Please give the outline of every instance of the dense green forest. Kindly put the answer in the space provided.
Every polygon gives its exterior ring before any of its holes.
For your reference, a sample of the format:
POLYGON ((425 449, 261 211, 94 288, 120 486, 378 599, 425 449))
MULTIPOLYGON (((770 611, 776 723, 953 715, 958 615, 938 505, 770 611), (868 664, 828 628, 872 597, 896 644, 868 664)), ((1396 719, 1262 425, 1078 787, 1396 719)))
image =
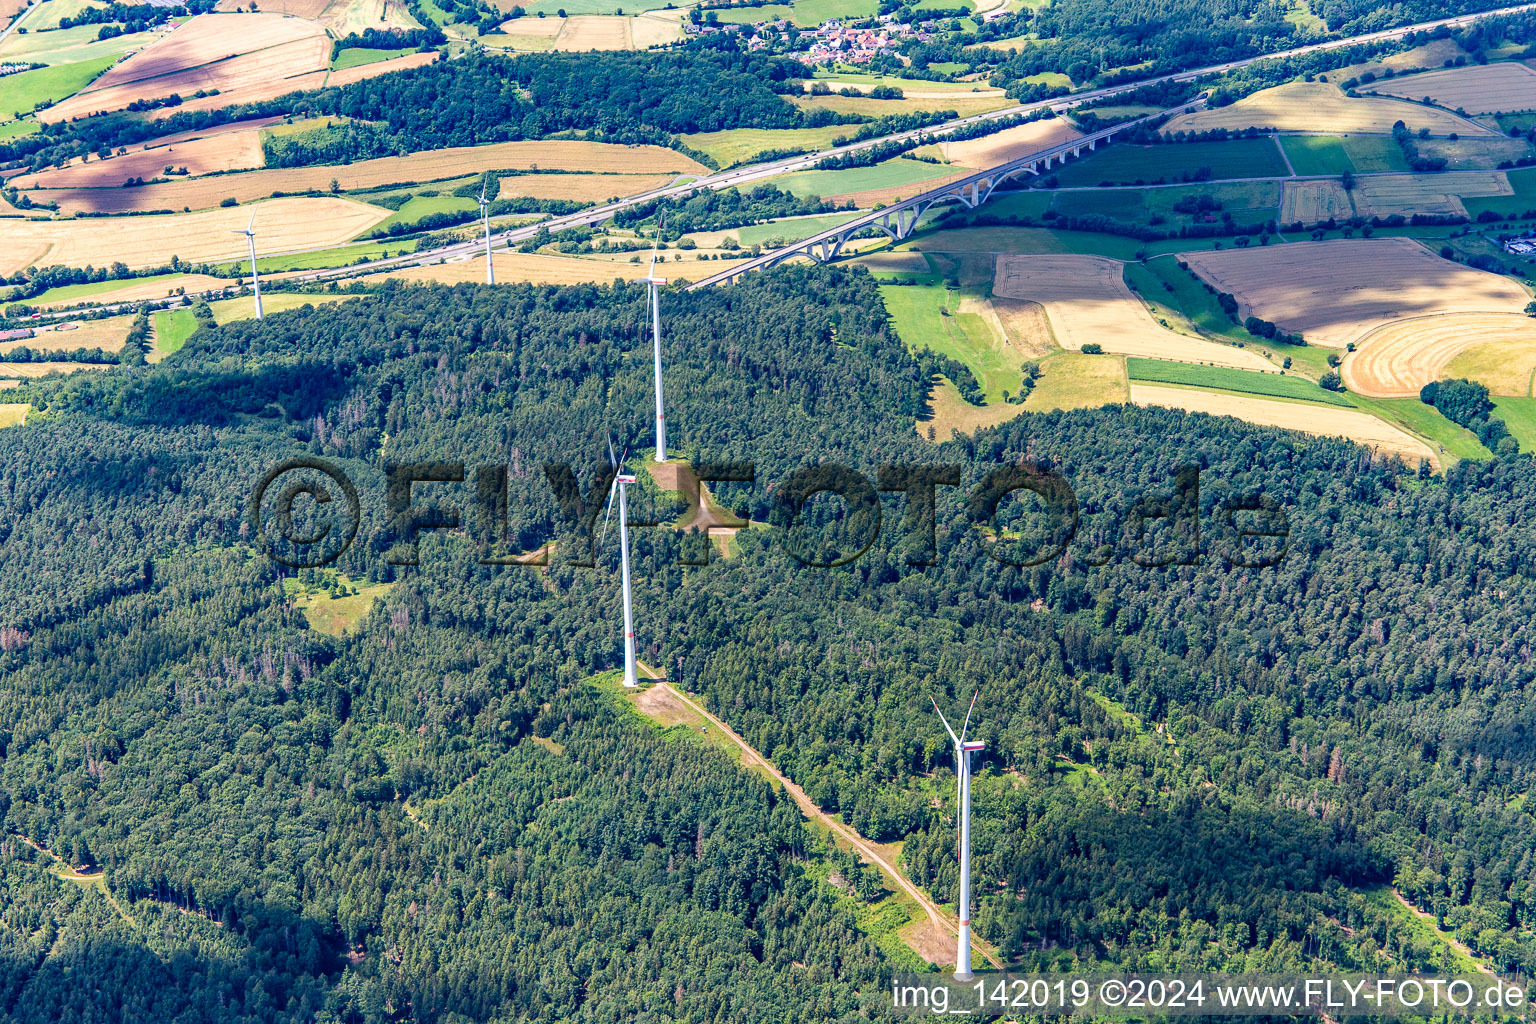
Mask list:
MULTIPOLYGON (((28 384, 28 424, 0 432, 0 759, 0 1017, 22 1020, 334 1021, 860 1019, 891 967, 808 865, 817 854, 793 804, 719 752, 658 734, 588 679, 619 661, 616 544, 581 569, 590 533, 556 504, 544 463, 571 462, 584 495, 602 475, 608 437, 642 450, 652 418, 644 292, 635 286, 389 287, 366 297, 201 330, 172 358, 28 384), (354 632, 336 638, 309 628, 244 525, 251 487, 270 466, 297 455, 332 458, 358 482, 363 524, 339 566, 350 579, 394 582, 354 632), (557 542, 548 569, 485 566, 477 529, 424 535, 415 568, 390 565, 400 541, 385 512, 384 463, 451 460, 507 466, 507 551, 557 542), (79 866, 100 866, 116 903, 48 873, 24 836, 79 866)), ((641 658, 679 678, 817 799, 876 840, 905 840, 903 862, 940 899, 954 899, 953 772, 928 696, 956 704, 978 689, 977 728, 987 743, 976 784, 977 930, 1012 960, 1030 966, 1440 968, 1447 954, 1372 896, 1392 884, 1503 970, 1536 966, 1536 830, 1526 805, 1536 754, 1529 738, 1536 482, 1519 454, 1423 476, 1350 445, 1163 409, 1120 408, 1027 416, 974 437, 933 446, 913 428, 926 403, 925 369, 891 331, 873 279, 858 269, 781 267, 721 289, 664 296, 672 444, 695 462, 752 461, 756 482, 718 485, 718 498, 761 522, 709 566, 681 564, 688 539, 664 528, 633 531, 641 658), (823 495, 788 532, 777 488, 794 469, 826 461, 875 476, 883 464, 953 465, 962 485, 937 487, 932 556, 899 491, 885 494, 881 532, 864 556, 834 570, 805 566, 784 548, 857 549, 859 526, 823 495), (1024 569, 1050 531, 1023 501, 1006 499, 995 530, 978 529, 971 491, 992 470, 1028 462, 1071 482, 1081 519, 1066 550, 1024 569), (1274 566, 1246 569, 1221 509, 1258 492, 1285 509, 1289 547, 1274 566), (1198 535, 1186 519, 1136 528, 1172 492, 1182 466, 1199 467, 1198 535)), ((421 503, 468 504, 467 485, 418 485, 421 503)), ((668 503, 648 492, 636 517, 668 503)))

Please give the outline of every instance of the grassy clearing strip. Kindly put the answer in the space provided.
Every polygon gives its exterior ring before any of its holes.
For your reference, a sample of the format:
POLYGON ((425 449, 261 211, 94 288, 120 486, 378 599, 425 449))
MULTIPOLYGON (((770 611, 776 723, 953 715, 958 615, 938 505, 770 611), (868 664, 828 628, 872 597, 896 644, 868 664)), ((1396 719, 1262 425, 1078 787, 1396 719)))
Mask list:
POLYGON ((1456 973, 1464 975, 1491 973, 1486 966, 1469 954, 1467 947, 1449 934, 1441 930, 1430 916, 1414 909, 1389 885, 1379 884, 1359 890, 1363 899, 1406 924, 1426 945, 1443 947, 1454 964, 1456 973))
POLYGON ((1327 404, 1344 407, 1353 407, 1353 403, 1341 394, 1327 391, 1305 378, 1136 357, 1126 359, 1130 380, 1190 386, 1327 404))
POLYGON ((1505 423, 1510 433, 1520 445, 1521 452, 1529 452, 1536 451, 1536 398, 1499 397, 1493 399, 1496 413, 1505 423))
POLYGON ((1492 459, 1492 454, 1471 432, 1447 419, 1432 406, 1425 404, 1416 398, 1389 399, 1371 398, 1352 393, 1349 398, 1360 409, 1425 440, 1431 448, 1442 453, 1442 463, 1462 459, 1492 459))
POLYGON ((198 322, 190 309, 177 309, 156 312, 152 318, 156 336, 155 348, 169 355, 179 350, 196 330, 198 326, 198 322))

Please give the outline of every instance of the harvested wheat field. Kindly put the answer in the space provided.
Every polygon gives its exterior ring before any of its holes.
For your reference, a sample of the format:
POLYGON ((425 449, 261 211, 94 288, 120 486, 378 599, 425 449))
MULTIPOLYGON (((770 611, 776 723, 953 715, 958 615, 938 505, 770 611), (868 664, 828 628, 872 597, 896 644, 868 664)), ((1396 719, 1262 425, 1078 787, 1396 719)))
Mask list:
POLYGON ((669 18, 664 15, 674 12, 651 11, 641 14, 631 19, 630 24, 631 46, 637 50, 645 49, 655 46, 669 45, 682 40, 684 33, 680 17, 669 18))
POLYGON ((1230 416, 1256 425, 1278 427, 1326 437, 1342 437, 1387 454, 1399 455, 1410 462, 1421 459, 1436 463, 1433 453, 1425 444, 1407 433, 1364 412, 1312 403, 1292 402, 1210 392, 1194 389, 1157 386, 1132 382, 1129 388, 1132 404, 1166 407, 1221 416, 1230 416))
POLYGON ((1027 300, 1043 305, 1055 341, 1067 350, 1080 350, 1085 343, 1098 343, 1106 352, 1250 369, 1273 370, 1273 365, 1255 352, 1187 337, 1160 326, 1123 281, 1123 263, 1092 255, 998 255, 992 294, 997 297, 1027 300))
POLYGON ((220 95, 212 98, 218 107, 272 98, 297 89, 318 87, 329 65, 330 41, 321 27, 305 20, 264 13, 210 14, 196 16, 103 74, 85 90, 42 111, 38 119, 51 123, 99 112, 121 110, 135 100, 165 98, 174 93, 187 97, 200 90, 219 89, 220 95))
POLYGON ((616 174, 612 175, 571 173, 567 174, 532 174, 501 178, 498 198, 526 197, 544 199, 562 199, 593 203, 604 202, 611 198, 636 195, 667 185, 677 176, 673 173, 659 174, 616 174))
POLYGON ((594 15, 578 15, 567 18, 553 48, 564 51, 625 50, 634 48, 630 27, 630 18, 622 16, 594 15))
MULTIPOLYGON (((150 179, 168 176, 167 167, 190 176, 262 167, 264 162, 259 129, 226 133, 205 138, 133 150, 123 155, 85 162, 73 161, 65 167, 22 176, 8 183, 13 187, 25 189, 48 188, 116 188, 133 178, 150 179)), ((180 188, 184 177, 173 184, 180 188)))
POLYGON ((1388 324, 1367 335, 1344 361, 1341 374, 1349 389, 1370 397, 1417 397, 1423 385, 1446 376, 1445 369, 1460 353, 1477 350, 1468 363, 1480 368, 1480 377, 1493 370, 1496 394, 1526 397, 1530 391, 1532 355, 1536 353, 1536 320, 1517 313, 1472 313, 1412 318, 1388 324))
POLYGON ((1434 71, 1382 81, 1363 87, 1359 91, 1418 100, 1427 98, 1434 103, 1452 110, 1463 110, 1472 115, 1536 109, 1536 72, 1517 62, 1503 62, 1485 65, 1470 64, 1463 67, 1434 71))
POLYGON ((1038 302, 995 297, 989 303, 1000 330, 1008 342, 1024 356, 1043 356, 1056 346, 1045 308, 1038 302))
POLYGON ((32 363, 0 363, 0 379, 11 378, 15 383, 0 386, 16 386, 24 379, 39 378, 55 373, 65 374, 88 370, 102 370, 111 364, 63 362, 34 362, 32 363))
MULTIPOLYGON (((506 252, 492 254, 496 281, 500 283, 522 282, 557 285, 592 283, 607 284, 616 279, 634 280, 645 276, 646 265, 582 259, 572 257, 506 252)), ((360 280, 374 282, 388 279, 449 284, 485 282, 484 264, 482 255, 461 261, 404 268, 366 276, 360 280)))
POLYGON ((113 290, 90 294, 82 299, 68 299, 55 302, 32 302, 41 308, 56 308, 76 305, 83 301, 108 305, 121 302, 134 302, 155 300, 180 292, 196 294, 231 285, 232 281, 201 274, 185 274, 166 279, 156 280, 124 281, 122 286, 113 290))
POLYGON ((991 167, 1060 145, 1082 135, 1064 118, 1051 118, 1011 128, 975 139, 950 142, 941 141, 937 144, 944 158, 953 164, 978 170, 991 167))
POLYGON ((1355 215, 1355 207, 1351 193, 1343 189, 1337 180, 1288 180, 1284 182, 1279 223, 1284 224, 1301 223, 1309 226, 1329 219, 1346 220, 1355 215))
POLYGON ((434 51, 407 53, 401 56, 330 72, 324 83, 327 86, 341 86, 386 74, 432 63, 440 57, 440 53, 434 51))
POLYGON ((1418 213, 1460 216, 1468 215, 1461 197, 1507 196, 1515 194, 1506 174, 1498 171, 1448 171, 1435 174, 1384 174, 1364 176, 1358 179, 1354 193, 1354 201, 1358 215, 1388 217, 1398 213, 1406 218, 1418 213))
POLYGON ((10 351, 21 346, 50 351, 74 351, 84 349, 98 348, 108 351, 116 351, 122 347, 130 330, 133 317, 125 315, 96 320, 82 320, 59 325, 51 329, 38 331, 32 339, 0 344, 0 351, 10 351))
POLYGON ((1179 254, 1194 270, 1220 290, 1232 293, 1239 302, 1241 316, 1253 315, 1274 322, 1284 330, 1302 333, 1310 343, 1339 349, 1392 320, 1450 313, 1520 312, 1529 298, 1524 289, 1509 279, 1444 260, 1413 240, 1402 238, 1309 242, 1179 254))
POLYGON ((1163 132, 1258 128, 1311 133, 1391 133, 1393 123, 1401 119, 1414 131, 1424 128, 1439 136, 1453 132, 1466 136, 1498 134, 1491 130, 1450 113, 1397 99, 1382 97, 1349 98, 1335 85, 1322 82, 1292 82, 1252 94, 1230 105, 1179 115, 1165 124, 1163 132))
POLYGON ((164 265, 175 255, 192 262, 231 260, 247 256, 247 241, 233 231, 244 229, 255 213, 258 252, 267 255, 341 244, 390 216, 391 211, 337 197, 277 199, 251 206, 219 209, 190 214, 99 219, 91 218, 49 221, 0 220, 0 273, 11 274, 30 265, 104 266, 119 260, 132 269, 164 265))
MULTIPOLYGON (((540 198, 604 198, 665 184, 679 173, 708 173, 699 164, 672 150, 656 146, 634 146, 566 140, 515 142, 423 152, 399 157, 386 157, 349 164, 263 170, 126 188, 88 190, 62 189, 33 193, 34 200, 57 202, 62 211, 115 213, 215 207, 229 197, 241 202, 266 198, 274 192, 328 191, 333 180, 344 190, 371 188, 403 182, 424 182, 497 170, 546 169, 552 170, 593 171, 613 169, 613 174, 535 174, 502 180, 500 196, 531 195, 540 198)), ((62 170, 29 177, 53 182, 62 170)))

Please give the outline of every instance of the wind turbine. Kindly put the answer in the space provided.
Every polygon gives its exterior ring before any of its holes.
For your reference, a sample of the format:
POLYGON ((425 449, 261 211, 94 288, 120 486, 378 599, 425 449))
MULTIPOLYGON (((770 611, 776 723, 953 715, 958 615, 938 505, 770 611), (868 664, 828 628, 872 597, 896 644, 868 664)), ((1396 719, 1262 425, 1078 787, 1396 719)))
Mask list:
POLYGON ((242 230, 236 229, 230 233, 241 234, 246 236, 249 243, 255 311, 256 319, 261 319, 263 315, 257 267, 257 260, 255 244, 254 222, 255 212, 253 211, 247 229, 242 230))
POLYGON ((954 744, 956 757, 957 793, 959 808, 959 840, 960 890, 958 908, 959 924, 955 980, 968 983, 975 978, 971 968, 970 915, 970 783, 971 779, 970 754, 984 748, 984 741, 964 739, 977 698, 974 693, 960 736, 956 736, 936 702, 930 698, 954 744))
POLYGON ((656 277, 654 272, 664 217, 664 212, 658 222, 647 278, 643 279, 648 291, 648 303, 652 321, 656 423, 655 431, 656 445, 655 462, 667 461, 666 432, 663 397, 660 318, 659 313, 659 286, 667 284, 667 279, 656 277))
POLYGON ((486 279, 488 284, 494 284, 494 275, 492 263, 491 240, 488 218, 488 201, 486 193, 486 183, 483 178, 481 194, 478 201, 481 213, 485 236, 486 279))
POLYGON ((635 640, 633 621, 627 512, 627 486, 636 483, 638 478, 622 471, 622 459, 614 461, 611 440, 609 444, 610 459, 616 472, 611 486, 603 532, 599 540, 599 546, 605 537, 609 519, 612 513, 615 495, 619 505, 619 528, 621 553, 625 664, 623 686, 630 688, 638 687, 635 640))

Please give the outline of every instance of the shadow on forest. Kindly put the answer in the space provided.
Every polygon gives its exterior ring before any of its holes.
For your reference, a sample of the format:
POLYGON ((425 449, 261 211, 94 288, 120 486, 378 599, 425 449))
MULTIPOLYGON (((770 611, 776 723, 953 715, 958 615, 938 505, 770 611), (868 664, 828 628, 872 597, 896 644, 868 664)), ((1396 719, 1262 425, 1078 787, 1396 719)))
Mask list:
POLYGON ((272 418, 305 419, 317 414, 346 387, 346 375, 332 364, 304 363, 262 364, 251 369, 193 368, 165 367, 124 382, 110 417, 119 422, 147 426, 170 427, 197 424, 215 427, 233 425, 243 416, 264 416, 272 418))
POLYGON ((76 1024, 116 1020, 226 1022, 253 1020, 313 1020, 327 1004, 338 1009, 343 1020, 367 1017, 364 1001, 384 1002, 372 982, 348 987, 350 995, 332 993, 347 960, 335 940, 315 922, 275 908, 262 908, 263 918, 250 929, 238 928, 231 936, 244 945, 244 956, 204 951, 195 938, 164 954, 117 934, 95 937, 67 925, 48 957, 39 960, 10 952, 0 957, 0 1020, 17 1024, 76 1024))

